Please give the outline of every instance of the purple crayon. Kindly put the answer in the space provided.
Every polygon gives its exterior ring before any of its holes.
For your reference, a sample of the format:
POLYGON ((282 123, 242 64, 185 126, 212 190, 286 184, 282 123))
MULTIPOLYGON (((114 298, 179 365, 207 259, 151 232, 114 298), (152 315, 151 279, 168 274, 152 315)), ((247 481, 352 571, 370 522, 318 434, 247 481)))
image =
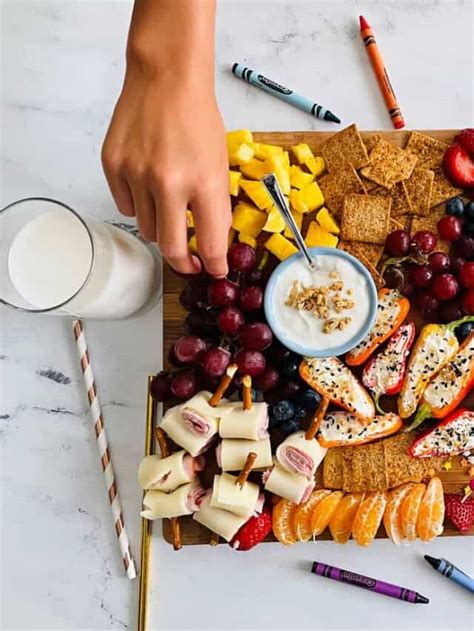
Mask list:
POLYGON ((411 590, 392 584, 346 570, 318 562, 313 562, 311 572, 330 579, 350 584, 394 598, 417 604, 425 604, 429 603, 429 599, 411 590))

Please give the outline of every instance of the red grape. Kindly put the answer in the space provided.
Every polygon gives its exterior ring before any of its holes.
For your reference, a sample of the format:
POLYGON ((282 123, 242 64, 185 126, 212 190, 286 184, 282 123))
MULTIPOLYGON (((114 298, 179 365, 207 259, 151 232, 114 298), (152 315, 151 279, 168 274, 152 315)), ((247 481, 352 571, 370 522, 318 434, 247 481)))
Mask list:
POLYGON ((461 302, 463 310, 466 315, 474 315, 474 289, 469 289, 465 291, 461 298, 461 302))
POLYGON ((254 285, 258 284, 262 282, 264 278, 264 273, 262 269, 257 268, 249 272, 244 275, 244 285, 254 285))
POLYGON ((410 275, 409 277, 414 286, 419 288, 422 287, 427 287, 430 283, 433 277, 433 271, 429 265, 420 265, 415 267, 410 271, 410 275))
POLYGON ((215 339, 219 334, 217 325, 212 316, 208 312, 204 311, 194 311, 188 314, 183 325, 186 332, 192 335, 196 335, 205 339, 215 339))
POLYGON ((207 347, 205 342, 199 337, 191 335, 179 337, 175 343, 173 348, 175 357, 183 364, 188 364, 196 362, 206 349, 207 347))
POLYGON ((171 396, 170 381, 171 383, 171 374, 162 371, 155 375, 152 379, 150 386, 150 391, 152 396, 154 400, 160 402, 164 402, 168 400, 171 396))
POLYGON ((451 262, 450 267, 452 272, 457 276, 460 272, 465 263, 465 259, 459 256, 456 256, 451 258, 451 262))
POLYGON ((395 230, 388 235, 386 239, 385 246, 386 251, 391 255, 398 257, 404 256, 409 253, 410 245, 410 236, 408 232, 403 230, 395 230))
POLYGON ((438 233, 441 238, 446 241, 456 241, 461 236, 462 232, 462 221, 457 217, 448 215, 443 217, 438 221, 437 225, 438 233))
POLYGON ((407 279, 405 279, 405 280, 400 288, 400 292, 405 296, 411 296, 413 293, 415 288, 411 281, 407 279))
POLYGON ((413 236, 412 244, 416 249, 422 253, 427 254, 433 251, 436 246, 437 242, 437 236, 432 232, 423 230, 418 232, 413 236))
POLYGON ((207 304, 207 284, 201 279, 198 281, 192 281, 187 284, 181 292, 179 296, 179 300, 182 306, 188 311, 192 311, 202 306, 207 304))
POLYGON ((445 253, 441 252, 434 252, 430 254, 428 261, 431 267, 435 273, 441 273, 449 270, 450 264, 450 259, 445 253))
POLYGON ((177 397, 181 399, 189 399, 198 391, 199 385, 199 378, 192 372, 181 372, 174 376, 171 382, 171 392, 177 397))
POLYGON ((439 312, 439 316, 442 322, 449 322, 460 319, 463 315, 463 309, 458 299, 449 302, 445 302, 440 305, 439 312))
POLYGON ((208 377, 219 377, 224 374, 231 360, 231 354, 228 350, 221 347, 214 346, 207 350, 202 357, 202 364, 203 370, 208 377))
POLYGON ((429 290, 424 289, 416 293, 414 298, 414 302, 417 308, 425 314, 429 314, 433 312, 438 308, 439 304, 438 299, 431 294, 429 290))
POLYGON ((235 361, 241 374, 247 374, 253 377, 260 375, 266 369, 266 361, 264 355, 258 351, 250 350, 245 350, 241 349, 235 356, 235 361))
POLYGON ((279 398, 293 398, 300 394, 303 388, 303 383, 298 380, 290 379, 283 384, 281 388, 279 388, 279 398))
POLYGON ((262 351, 269 347, 273 338, 272 332, 269 326, 263 323, 257 322, 252 323, 244 326, 240 333, 239 338, 241 344, 244 349, 262 351))
POLYGON ((464 288, 469 289, 474 289, 474 262, 466 262, 462 267, 459 272, 459 279, 460 283, 464 288))
POLYGON ((384 274, 384 279, 387 287, 395 289, 401 287, 404 282, 404 275, 402 271, 396 267, 392 265, 387 267, 384 274))
POLYGON ((183 367, 185 364, 179 360, 178 359, 175 354, 174 350, 174 346, 171 346, 168 352, 168 362, 173 366, 179 367, 183 367))
POLYGON ((215 306, 228 306, 233 304, 237 301, 238 291, 238 285, 227 279, 223 278, 214 280, 208 287, 208 298, 210 303, 215 306))
POLYGON ((228 306, 221 311, 218 317, 218 323, 221 330, 225 335, 234 336, 239 332, 245 323, 245 319, 241 310, 234 306, 228 306))
POLYGON ((441 300, 441 301, 450 300, 455 297, 458 291, 458 283, 453 275, 448 273, 444 273, 435 277, 432 284, 432 292, 436 299, 441 300))
POLYGON ((229 269, 232 271, 243 271, 245 272, 250 271, 255 267, 256 261, 256 250, 246 243, 235 243, 230 248, 227 255, 228 259, 229 269))
POLYGON ((245 287, 240 290, 239 299, 239 304, 243 311, 249 312, 256 311, 260 310, 262 306, 263 300, 263 292, 262 288, 258 286, 253 285, 251 286, 245 287))
POLYGON ((256 377, 254 381, 254 384, 256 388, 264 392, 272 389, 278 384, 279 380, 279 374, 277 370, 268 366, 265 371, 256 377))
POLYGON ((462 236, 456 244, 455 248, 456 250, 456 254, 465 259, 469 260, 474 259, 474 237, 470 236, 462 236))

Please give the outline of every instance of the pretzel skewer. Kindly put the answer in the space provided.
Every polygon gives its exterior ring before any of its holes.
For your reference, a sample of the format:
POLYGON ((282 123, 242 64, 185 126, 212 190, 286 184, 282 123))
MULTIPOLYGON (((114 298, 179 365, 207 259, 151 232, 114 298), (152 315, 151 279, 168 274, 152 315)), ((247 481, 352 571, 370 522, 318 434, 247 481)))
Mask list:
POLYGON ((252 380, 250 375, 245 375, 242 382, 243 384, 243 409, 248 410, 252 409, 252 380))
POLYGON ((242 488, 246 482, 252 469, 252 468, 257 457, 257 454, 254 452, 250 452, 247 456, 246 461, 235 483, 242 488))
POLYGON ((218 387, 209 402, 209 406, 215 407, 219 404, 228 388, 238 368, 236 364, 230 364, 227 368, 218 387))
MULTIPOLYGON (((173 546, 174 550, 178 550, 182 548, 181 534, 180 525, 177 517, 170 518, 171 523, 172 535, 173 546)), ((157 428, 155 431, 156 438, 160 449, 161 457, 165 458, 169 455, 169 451, 168 444, 165 433, 161 428, 157 428)))
POLYGON ((212 533, 211 536, 209 543, 210 546, 217 546, 219 543, 220 538, 218 534, 216 533, 212 533))
POLYGON ((313 418, 313 419, 305 434, 306 440, 313 440, 317 432, 327 410, 329 403, 330 402, 328 398, 323 397, 319 407, 313 418))

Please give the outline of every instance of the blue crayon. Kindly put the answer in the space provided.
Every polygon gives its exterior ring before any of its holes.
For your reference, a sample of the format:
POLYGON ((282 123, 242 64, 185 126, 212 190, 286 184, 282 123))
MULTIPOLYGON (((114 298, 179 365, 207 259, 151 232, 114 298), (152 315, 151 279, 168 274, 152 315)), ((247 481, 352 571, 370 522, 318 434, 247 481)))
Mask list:
POLYGON ((301 95, 296 93, 247 67, 237 63, 232 66, 232 71, 234 75, 278 98, 320 119, 337 123, 342 121, 330 111, 322 106, 301 95))
POLYGON ((449 578, 472 593, 474 593, 474 580, 451 563, 444 558, 440 559, 435 558, 428 555, 424 555, 425 560, 436 570, 440 573, 449 578))

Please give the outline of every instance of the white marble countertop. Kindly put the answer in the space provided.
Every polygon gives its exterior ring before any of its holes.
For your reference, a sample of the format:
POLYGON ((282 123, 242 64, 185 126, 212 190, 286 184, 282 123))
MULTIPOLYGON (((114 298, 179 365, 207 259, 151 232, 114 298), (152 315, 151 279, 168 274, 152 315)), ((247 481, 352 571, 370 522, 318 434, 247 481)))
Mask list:
MULTIPOLYGON (((69 322, 54 317, 34 317, 1 310, 1 400, 0 416, 2 520, 0 625, 5 629, 134 629, 136 622, 137 582, 130 583, 123 574, 106 499, 69 322)), ((223 1, 219 2, 217 76, 219 101, 228 128, 279 129, 328 129, 333 128, 234 79, 228 72, 233 61, 241 61, 327 105, 347 122, 357 121, 363 129, 390 129, 390 124, 358 35, 357 15, 363 12, 374 27, 409 128, 463 127, 472 124, 472 2, 466 0, 379 2, 344 1, 268 2, 223 1)), ((157 539, 153 552, 153 583, 151 627, 164 629, 313 628, 416 629, 472 629, 473 617, 468 594, 433 572, 419 557, 425 546, 396 549, 387 541, 376 541, 369 550, 323 543, 286 549, 277 545, 261 546, 250 555, 236 554, 227 547, 186 549, 177 554, 157 539), (314 558, 411 587, 432 598, 428 606, 413 606, 316 578, 307 572, 308 562, 314 558)), ((82 212, 110 219, 116 216, 100 166, 100 146, 123 74, 123 50, 131 4, 127 1, 2 1, 2 205, 22 196, 41 195, 59 198, 82 212)), ((135 470, 143 452, 146 375, 159 368, 161 359, 161 307, 141 319, 114 323, 88 322, 87 331, 135 558, 139 551, 139 494, 135 470)), ((439 540, 428 548, 473 572, 473 540, 456 538, 439 540)))

